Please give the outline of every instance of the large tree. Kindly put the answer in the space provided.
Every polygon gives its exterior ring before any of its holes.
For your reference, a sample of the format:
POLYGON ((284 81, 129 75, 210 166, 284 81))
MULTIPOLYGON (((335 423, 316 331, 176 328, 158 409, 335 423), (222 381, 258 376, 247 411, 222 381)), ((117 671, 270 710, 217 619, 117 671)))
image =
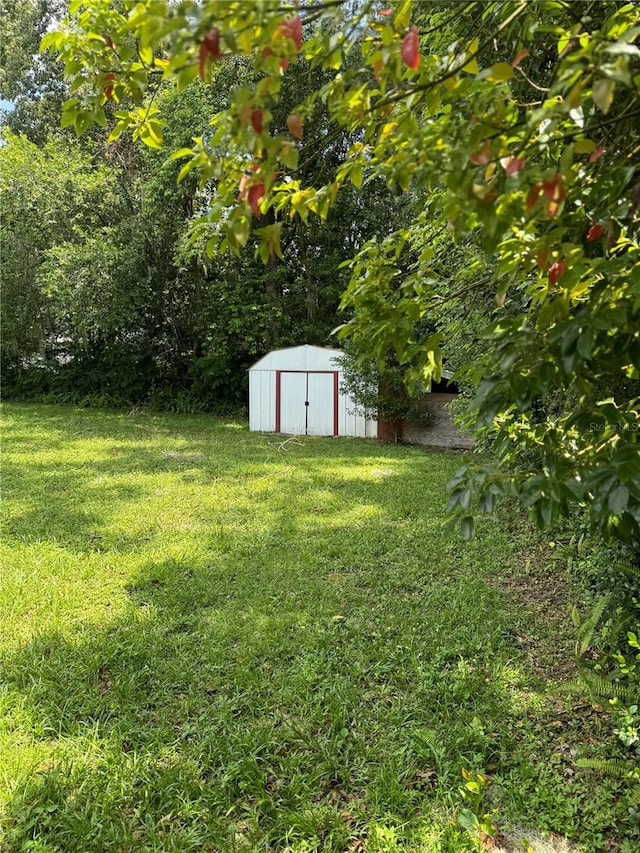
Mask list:
MULTIPOLYGON (((497 314, 486 332, 486 355, 479 366, 472 409, 477 427, 491 436, 498 460, 490 470, 463 470, 453 488, 452 507, 470 532, 470 507, 491 510, 498 494, 513 494, 546 525, 576 502, 589 504, 593 524, 606 534, 637 541, 640 528, 640 454, 638 450, 638 388, 640 356, 638 121, 640 114, 640 11, 635 4, 619 2, 423 2, 299 3, 288 9, 277 0, 173 3, 161 0, 116 6, 103 0, 72 3, 70 20, 43 42, 65 61, 73 96, 64 109, 63 122, 82 132, 94 121, 104 124, 116 103, 113 140, 128 130, 151 146, 161 146, 162 120, 153 93, 168 78, 185 87, 199 77, 206 82, 223 57, 249 57, 256 72, 251 80, 236 88, 229 106, 212 116, 210 129, 174 156, 187 159, 181 177, 196 169, 213 196, 204 214, 211 252, 221 245, 237 251, 247 243, 253 224, 266 262, 280 254, 284 221, 326 216, 348 184, 359 190, 380 181, 415 201, 415 223, 364 243, 355 256, 344 304, 354 311, 347 328, 367 354, 383 359, 391 346, 407 369, 407 380, 440 375, 440 335, 420 335, 426 318, 441 316, 443 300, 459 299, 461 294, 441 284, 442 258, 470 237, 483 256, 477 287, 492 287, 497 314), (318 151, 306 141, 318 103, 325 104, 338 140, 346 130, 352 141, 334 175, 308 177, 299 165, 318 151), (331 72, 281 120, 278 112, 291 64, 331 72), (512 461, 533 446, 537 465, 513 469, 512 461)), ((473 292, 474 282, 465 281, 462 292, 473 292)))

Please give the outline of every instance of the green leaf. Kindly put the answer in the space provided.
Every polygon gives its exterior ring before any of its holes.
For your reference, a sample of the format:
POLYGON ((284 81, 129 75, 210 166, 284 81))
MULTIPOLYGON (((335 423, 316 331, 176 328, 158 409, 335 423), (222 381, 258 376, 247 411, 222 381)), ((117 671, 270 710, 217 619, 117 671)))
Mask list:
POLYGON ((184 147, 186 148, 181 148, 173 152, 169 157, 171 161, 183 158, 187 156, 192 157, 194 153, 193 149, 184 147))
POLYGON ((394 12, 394 23, 397 30, 401 31, 409 27, 411 17, 413 0, 401 0, 394 12))
POLYGON ((592 92, 592 98, 597 107, 606 115, 609 111, 613 101, 615 85, 615 81, 608 78, 601 78, 595 82, 592 92))
POLYGON ((490 73, 487 79, 493 82, 502 82, 510 80, 514 77, 514 70, 512 66, 505 62, 500 62, 490 67, 490 73))
POLYGON ((589 139, 584 139, 582 140, 578 140, 575 142, 573 147, 576 154, 583 154, 592 153, 596 149, 596 145, 594 141, 589 139))
POLYGON ((248 240, 250 229, 250 224, 247 216, 235 217, 231 225, 233 236, 236 243, 241 248, 245 246, 248 240))
MULTIPOLYGON (((479 68, 477 59, 474 55, 473 58, 464 65, 462 69, 464 71, 471 74, 475 74, 479 72, 479 68)), ((477 54, 479 47, 479 40, 476 36, 466 49, 466 55, 472 55, 477 54)))
POLYGON ((458 825, 471 832, 476 832, 479 827, 479 821, 477 816, 469 809, 465 808, 457 816, 458 825))
POLYGON ((187 175, 196 167, 197 163, 195 160, 192 160, 183 165, 183 166, 178 174, 177 179, 178 183, 182 182, 187 175))
POLYGON ((76 119, 78 114, 78 110, 76 104, 70 105, 66 104, 64 105, 61 120, 61 127, 64 128, 68 126, 75 125, 76 119))
POLYGON ((464 540, 468 541, 472 538, 474 529, 474 521, 472 516, 466 516, 461 519, 460 525, 461 533, 464 540))
POLYGON ((153 63, 153 51, 151 47, 141 45, 139 49, 139 56, 143 63, 150 65, 153 63))
POLYGON ((122 134, 129 124, 125 121, 120 120, 116 124, 111 131, 108 137, 107 142, 112 142, 118 139, 122 134))
POLYGON ((79 137, 91 126, 92 122, 92 116, 84 112, 76 112, 74 123, 76 134, 79 137))
POLYGON ((299 149, 293 144, 289 143, 289 144, 284 145, 279 154, 279 160, 290 169, 295 171, 298 167, 299 159, 299 149))
POLYGON ((609 493, 608 504, 609 509, 614 516, 619 516, 627 506, 629 498, 629 491, 625 486, 620 485, 609 493))

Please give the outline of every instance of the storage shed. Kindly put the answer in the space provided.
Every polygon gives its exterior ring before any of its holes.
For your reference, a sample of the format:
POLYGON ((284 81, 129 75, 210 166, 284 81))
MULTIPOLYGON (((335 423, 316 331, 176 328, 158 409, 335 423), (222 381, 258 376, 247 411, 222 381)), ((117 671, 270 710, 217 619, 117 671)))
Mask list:
POLYGON ((378 434, 376 421, 356 412, 355 402, 341 391, 342 373, 338 360, 343 353, 339 350, 306 345, 271 351, 249 369, 249 430, 301 435, 374 437, 378 434))

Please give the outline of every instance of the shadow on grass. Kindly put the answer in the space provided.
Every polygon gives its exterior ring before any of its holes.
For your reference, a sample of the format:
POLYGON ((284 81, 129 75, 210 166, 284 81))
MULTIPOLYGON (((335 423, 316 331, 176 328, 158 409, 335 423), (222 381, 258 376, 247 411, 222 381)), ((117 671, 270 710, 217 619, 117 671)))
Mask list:
MULTIPOLYGON (((428 472, 430 464, 451 471, 450 459, 429 458, 423 451, 404 450, 404 461, 398 462, 398 448, 348 439, 331 441, 309 439, 284 451, 278 436, 251 434, 237 424, 226 425, 206 416, 129 416, 94 411, 5 405, 7 424, 3 432, 3 495, 7 516, 4 529, 8 537, 30 544, 53 538, 79 553, 113 549, 120 553, 129 548, 139 550, 139 536, 127 544, 127 536, 105 536, 105 528, 119 508, 144 518, 147 507, 159 495, 157 477, 174 476, 173 484, 184 487, 242 483, 248 476, 274 478, 274 484, 249 494, 247 504, 269 502, 280 488, 288 501, 292 480, 305 480, 305 489, 326 487, 333 495, 324 494, 324 505, 310 506, 309 513, 329 512, 340 500, 344 491, 363 481, 362 500, 387 508, 390 502, 384 479, 400 477, 398 470, 381 468, 369 476, 359 475, 358 468, 389 459, 398 467, 411 464, 428 472)), ((416 511, 411 497, 400 497, 398 511, 416 511)), ((274 506, 282 527, 287 525, 286 505, 274 506)), ((395 483, 396 494, 402 487, 401 482, 395 483)))
MULTIPOLYGON (((10 851, 37 842, 42 850, 275 850, 304 841, 312 850, 343 851, 363 837, 376 822, 411 826, 460 804, 457 795, 461 768, 510 772, 517 763, 513 756, 527 711, 513 698, 531 687, 515 662, 498 596, 478 578, 443 574, 435 584, 433 572, 402 579, 404 568, 390 560, 384 572, 363 557, 333 573, 321 559, 300 572, 295 555, 283 553, 268 565, 246 562, 247 542, 236 542, 236 556, 213 555, 203 563, 169 560, 147 566, 129 587, 131 603, 126 616, 78 631, 73 637, 47 631, 3 660, 5 690, 18 728, 23 727, 41 748, 39 769, 17 775, 6 820, 10 851)), ((329 532, 316 543, 321 552, 330 539, 329 532)), ((364 534, 379 535, 375 524, 364 534)))
MULTIPOLYGON (((439 530, 451 457, 351 441, 308 441, 290 453, 280 452, 271 437, 254 436, 203 418, 172 418, 146 425, 139 441, 124 440, 131 427, 124 417, 82 412, 71 424, 67 413, 43 415, 33 430, 58 429, 49 458, 17 464, 11 488, 18 499, 29 495, 30 507, 14 517, 9 531, 19 540, 67 536, 69 551, 127 551, 132 542, 87 544, 87 536, 104 533, 115 513, 136 514, 146 523, 147 504, 159 487, 152 475, 166 474, 171 505, 187 499, 186 521, 197 526, 197 548, 188 537, 148 553, 139 545, 122 613, 74 625, 65 632, 41 629, 33 639, 2 656, 7 777, 12 779, 5 819, 7 851, 247 850, 354 851, 375 824, 394 825, 403 844, 411 841, 411 827, 460 809, 460 770, 486 770, 500 778, 507 799, 538 782, 542 735, 534 724, 540 684, 524 669, 524 655, 513 646, 512 611, 484 578, 511 557, 507 537, 490 528, 471 545, 451 548, 439 530), (47 482, 74 500, 53 502, 47 482), (88 431, 103 444, 89 452, 84 444, 88 431)), ((564 829, 566 794, 561 774, 547 783, 558 790, 557 829, 564 829)))

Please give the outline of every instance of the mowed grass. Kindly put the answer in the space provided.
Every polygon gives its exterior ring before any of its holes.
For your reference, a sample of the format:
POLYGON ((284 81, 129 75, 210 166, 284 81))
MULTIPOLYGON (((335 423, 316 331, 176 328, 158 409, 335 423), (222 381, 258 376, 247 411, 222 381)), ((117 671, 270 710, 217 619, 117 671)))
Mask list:
POLYGON ((479 812, 492 812, 499 827, 512 822, 568 834, 595 850, 615 833, 617 813, 612 783, 585 780, 573 771, 572 743, 583 725, 560 714, 536 655, 552 654, 559 623, 509 597, 502 582, 525 572, 519 539, 497 521, 487 521, 471 544, 444 535, 445 484, 460 463, 460 456, 349 439, 291 440, 251 434, 244 425, 203 416, 136 415, 11 404, 4 409, 2 472, 3 507, 0 644, 0 849, 4 851, 357 851, 453 851, 474 849, 475 840, 455 823, 464 807, 461 771, 486 773, 491 782, 479 812))

